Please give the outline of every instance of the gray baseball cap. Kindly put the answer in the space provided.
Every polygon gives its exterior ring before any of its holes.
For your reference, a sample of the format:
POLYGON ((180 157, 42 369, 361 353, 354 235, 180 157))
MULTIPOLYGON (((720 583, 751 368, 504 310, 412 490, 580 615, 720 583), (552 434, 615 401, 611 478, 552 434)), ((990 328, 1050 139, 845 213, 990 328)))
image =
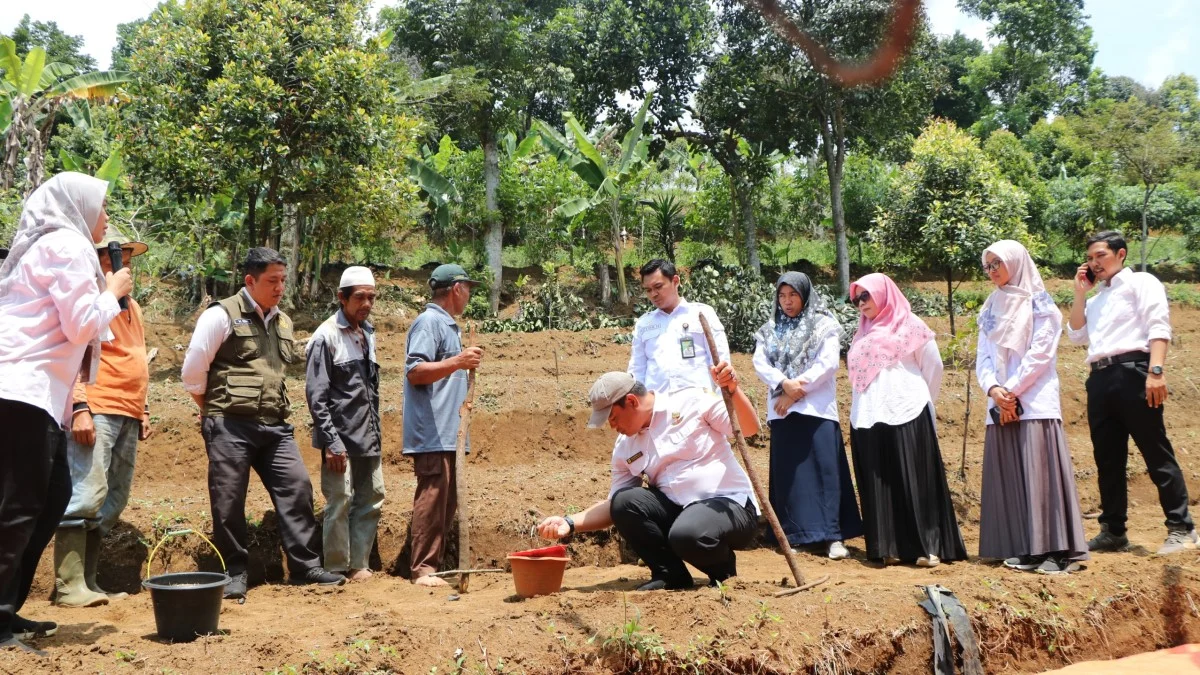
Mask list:
POLYGON ((608 372, 601 376, 593 385, 589 393, 589 398, 593 411, 587 426, 589 428, 601 428, 607 425, 611 408, 615 402, 622 400, 635 387, 636 381, 632 375, 626 372, 608 372))
POLYGON ((460 265, 454 264, 444 264, 439 266, 432 272, 429 283, 432 288, 438 288, 452 285, 459 282, 463 282, 473 285, 480 285, 480 281, 471 279, 466 272, 460 265))

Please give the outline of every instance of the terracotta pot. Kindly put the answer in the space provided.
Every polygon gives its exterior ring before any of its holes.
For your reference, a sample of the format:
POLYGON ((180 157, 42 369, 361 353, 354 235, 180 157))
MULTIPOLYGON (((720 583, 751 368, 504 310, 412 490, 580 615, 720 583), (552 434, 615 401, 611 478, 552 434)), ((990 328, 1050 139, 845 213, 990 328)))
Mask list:
POLYGON ((546 595, 556 593, 561 589, 562 581, 568 557, 529 557, 510 554, 507 558, 510 563, 517 594, 523 598, 529 598, 539 595, 546 595))

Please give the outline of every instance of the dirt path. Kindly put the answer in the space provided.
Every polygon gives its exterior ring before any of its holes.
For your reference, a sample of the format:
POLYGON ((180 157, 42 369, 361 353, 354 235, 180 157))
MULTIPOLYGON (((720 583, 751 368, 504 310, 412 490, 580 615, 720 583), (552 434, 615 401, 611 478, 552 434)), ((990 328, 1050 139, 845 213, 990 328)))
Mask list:
MULTIPOLYGON (((507 575, 476 575, 469 594, 452 601, 449 592, 427 592, 390 573, 406 570, 405 540, 415 482, 400 449, 400 384, 406 316, 380 321, 387 499, 378 545, 382 573, 370 582, 335 590, 286 586, 270 502, 253 480, 247 511, 253 544, 250 595, 246 605, 225 604, 220 621, 225 634, 178 646, 157 641, 149 594, 139 590, 148 544, 175 527, 209 528, 205 458, 192 407, 177 379, 187 330, 169 323, 150 326, 152 346, 160 347, 150 395, 160 432, 140 449, 133 498, 120 527, 107 541, 101 583, 135 594, 126 601, 90 611, 53 608, 45 601, 52 579, 49 554, 45 555, 26 615, 60 622, 60 634, 39 644, 52 654, 42 661, 0 653, 0 672, 431 672, 635 672, 639 665, 652 672, 928 672, 931 651, 929 622, 917 605, 920 585, 939 583, 955 591, 974 619, 988 672, 1033 672, 1083 659, 1113 657, 1200 639, 1200 553, 1187 553, 1163 560, 1150 555, 1164 537, 1161 509, 1139 456, 1130 457, 1132 551, 1097 556, 1083 573, 1062 578, 1016 573, 974 560, 927 570, 906 567, 880 568, 864 560, 862 539, 848 541, 853 558, 836 564, 813 554, 800 556, 807 576, 832 575, 829 584, 783 600, 772 597, 789 570, 779 555, 764 547, 739 554, 739 577, 726 588, 674 593, 627 593, 648 575, 609 533, 591 534, 570 545, 574 561, 559 595, 519 602, 507 575)), ((625 367, 629 346, 614 343, 614 329, 587 332, 480 336, 488 359, 480 371, 470 467, 474 554, 480 566, 503 565, 505 553, 534 545, 528 530, 540 515, 583 508, 606 493, 611 431, 585 431, 586 391, 598 373, 625 367)), ((966 373, 948 370, 938 406, 938 432, 969 552, 977 550, 983 407, 976 390, 967 444, 966 482, 958 481, 966 373)), ((1199 496, 1200 310, 1175 311, 1177 338, 1168 363, 1172 388, 1167 424, 1194 494, 1199 496)), ((1066 432, 1073 451, 1084 512, 1096 510, 1098 500, 1085 416, 1082 351, 1064 344, 1060 358, 1066 432)), ((163 563, 173 570, 218 567, 200 542, 178 541, 164 546, 163 563)), ((309 431, 299 378, 290 384, 302 449, 309 431)), ((751 450, 766 476, 767 444, 756 439, 751 450)), ((314 484, 319 485, 316 452, 304 450, 314 484)), ((750 374, 749 356, 737 355, 734 364, 750 374)), ((763 389, 755 380, 750 393, 761 402, 763 389)), ((944 333, 945 321, 930 321, 944 333)))

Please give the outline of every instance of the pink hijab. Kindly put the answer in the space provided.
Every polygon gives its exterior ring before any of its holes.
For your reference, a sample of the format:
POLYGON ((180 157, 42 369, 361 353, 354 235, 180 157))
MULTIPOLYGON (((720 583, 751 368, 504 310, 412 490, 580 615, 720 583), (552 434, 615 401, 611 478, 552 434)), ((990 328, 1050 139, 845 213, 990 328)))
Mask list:
POLYGON ((873 320, 862 315, 847 356, 848 371, 854 390, 858 392, 864 391, 882 369, 890 367, 934 338, 934 334, 921 319, 912 313, 910 304, 896 285, 889 277, 881 273, 871 273, 851 284, 850 293, 852 298, 864 290, 868 292, 880 311, 873 320))
POLYGON ((1044 283, 1031 256, 1023 245, 1013 240, 1000 240, 988 247, 981 256, 983 263, 987 263, 987 253, 991 253, 1003 262, 1010 276, 1008 283, 992 292, 980 313, 989 312, 995 317, 990 326, 980 326, 987 331, 987 337, 995 344, 1005 349, 1023 352, 1028 348, 1032 336, 1033 318, 1032 298, 1045 291, 1044 283))

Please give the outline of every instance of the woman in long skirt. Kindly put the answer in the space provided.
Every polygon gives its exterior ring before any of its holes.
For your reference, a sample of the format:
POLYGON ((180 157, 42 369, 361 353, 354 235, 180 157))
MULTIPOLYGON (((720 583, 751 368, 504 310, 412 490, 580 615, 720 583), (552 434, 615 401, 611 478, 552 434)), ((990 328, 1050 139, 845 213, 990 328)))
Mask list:
POLYGON ((1009 568, 1051 574, 1064 574, 1080 569, 1080 561, 1088 559, 1074 477, 1074 469, 1061 424, 1060 391, 1056 367, 1062 319, 1027 250, 1017 241, 999 240, 983 253, 983 268, 996 288, 983 306, 978 319, 979 332, 976 370, 979 384, 989 397, 986 424, 980 528, 980 557, 1002 559, 1009 568))
POLYGON ((861 536, 862 529, 839 422, 836 397, 836 374, 839 364, 841 327, 822 296, 813 289, 811 281, 804 273, 787 272, 778 279, 774 317, 757 332, 753 362, 757 375, 768 387, 768 421, 771 431, 769 498, 792 547, 824 543, 828 557, 837 561, 849 555, 843 540, 861 536))
POLYGON ((943 367, 932 330, 911 312, 910 304, 889 276, 877 273, 867 275, 850 286, 851 298, 860 311, 860 322, 846 360, 852 385, 851 434, 852 453, 862 507, 868 557, 892 564, 903 561, 930 568, 942 562, 967 558, 949 493, 934 424, 933 405, 940 388, 943 367))

